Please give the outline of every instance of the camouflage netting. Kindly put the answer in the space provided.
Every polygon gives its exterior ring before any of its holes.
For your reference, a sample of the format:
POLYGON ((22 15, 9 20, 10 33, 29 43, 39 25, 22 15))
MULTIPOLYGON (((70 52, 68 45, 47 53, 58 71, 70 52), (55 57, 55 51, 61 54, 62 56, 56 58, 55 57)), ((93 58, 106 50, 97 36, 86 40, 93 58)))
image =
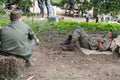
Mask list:
POLYGON ((25 61, 23 59, 14 57, 15 56, 6 56, 0 55, 0 80, 19 80, 17 79, 23 71, 25 67, 24 68, 25 64, 25 61))

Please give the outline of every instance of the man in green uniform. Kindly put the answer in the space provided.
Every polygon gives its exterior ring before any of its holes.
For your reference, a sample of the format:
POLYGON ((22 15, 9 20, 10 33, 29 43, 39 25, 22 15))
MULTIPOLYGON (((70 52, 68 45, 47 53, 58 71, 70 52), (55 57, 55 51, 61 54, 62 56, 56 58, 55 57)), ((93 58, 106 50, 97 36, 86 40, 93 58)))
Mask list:
MULTIPOLYGON (((116 38, 118 34, 116 31, 112 30, 111 31, 107 33, 105 37, 100 37, 96 36, 98 37, 92 37, 94 36, 90 37, 83 29, 84 28, 78 27, 72 32, 74 33, 70 36, 69 34, 68 38, 64 41, 65 42, 61 44, 72 44, 71 48, 72 47, 73 49, 73 46, 82 47, 88 49, 96 50, 105 51, 109 49, 111 45, 111 43, 114 37, 115 38, 116 38), (71 37, 73 38, 70 38, 71 37)), ((63 50, 68 49, 64 47, 63 50)))
POLYGON ((22 11, 18 10, 15 10, 10 13, 10 17, 11 23, 0 29, 0 38, 1 44, 0 51, 5 53, 2 55, 12 55, 24 58, 26 60, 26 64, 27 62, 29 66, 30 64, 29 60, 33 52, 33 49, 36 41, 37 44, 39 41, 36 37, 31 29, 28 25, 23 22, 22 21, 22 11))

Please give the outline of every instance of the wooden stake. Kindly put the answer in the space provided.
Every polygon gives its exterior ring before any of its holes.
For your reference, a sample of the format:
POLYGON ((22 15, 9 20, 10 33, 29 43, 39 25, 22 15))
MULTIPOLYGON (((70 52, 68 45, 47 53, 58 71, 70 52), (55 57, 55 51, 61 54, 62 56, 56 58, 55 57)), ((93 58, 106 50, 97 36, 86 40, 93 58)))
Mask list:
MULTIPOLYGON (((35 4, 35 0, 33 0, 33 12, 34 14, 35 4)), ((34 15, 32 15, 32 24, 33 26, 34 19, 34 15)))
POLYGON ((36 76, 32 75, 34 76, 30 76, 27 80, 31 80, 36 76))

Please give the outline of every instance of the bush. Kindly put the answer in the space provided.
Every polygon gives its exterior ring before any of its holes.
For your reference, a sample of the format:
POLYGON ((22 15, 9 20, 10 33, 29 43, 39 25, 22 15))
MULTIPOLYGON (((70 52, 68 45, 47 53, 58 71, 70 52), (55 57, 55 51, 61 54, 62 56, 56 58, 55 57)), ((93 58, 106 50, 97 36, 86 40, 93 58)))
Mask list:
POLYGON ((52 4, 57 6, 61 6, 61 7, 65 5, 66 2, 67 4, 67 0, 51 0, 52 4))
MULTIPOLYGON (((86 31, 93 32, 102 32, 100 31, 104 32, 103 31, 105 32, 110 30, 111 29, 116 30, 120 32, 120 24, 114 23, 110 23, 110 24, 103 22, 96 23, 94 22, 81 22, 67 21, 63 20, 65 21, 54 22, 42 21, 38 20, 34 20, 33 24, 32 21, 28 18, 23 21, 28 24, 29 24, 29 25, 35 33, 37 35, 39 35, 40 32, 45 32, 50 30, 53 29, 57 30, 58 32, 62 34, 66 33, 71 32, 78 26, 80 26, 86 30, 86 31)), ((4 20, 3 18, 2 22, 0 19, 0 26, 2 26, 8 23, 10 21, 8 20, 4 20)))
POLYGON ((4 15, 5 14, 6 14, 5 10, 1 7, 0 8, 0 14, 4 15))
POLYGON ((50 30, 51 28, 51 27, 50 23, 46 21, 36 20, 32 23, 32 21, 30 20, 25 20, 24 22, 28 24, 29 24, 29 25, 35 33, 37 35, 39 35, 39 33, 45 31, 43 32, 50 30))
POLYGON ((109 31, 111 29, 115 30, 120 31, 120 24, 114 23, 110 23, 110 24, 103 22, 96 23, 94 22, 81 22, 67 21, 62 21, 58 22, 52 23, 53 27, 58 30, 62 30, 64 32, 68 32, 72 31, 77 27, 75 26, 80 26, 84 28, 86 31, 90 31, 94 32, 99 31, 109 31))
POLYGON ((38 15, 37 14, 37 13, 25 12, 24 11, 23 16, 30 17, 38 15))

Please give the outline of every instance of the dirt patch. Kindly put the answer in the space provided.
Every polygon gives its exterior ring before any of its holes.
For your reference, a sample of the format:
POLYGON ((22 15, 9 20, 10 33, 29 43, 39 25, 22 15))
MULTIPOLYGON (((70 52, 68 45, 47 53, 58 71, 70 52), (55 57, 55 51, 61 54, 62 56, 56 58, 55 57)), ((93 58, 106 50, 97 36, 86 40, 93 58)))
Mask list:
POLYGON ((34 53, 32 57, 32 62, 33 66, 25 70, 25 71, 21 76, 20 80, 28 80, 26 79, 35 80, 120 80, 120 60, 115 54, 107 55, 84 55, 81 51, 77 49, 74 51, 62 51, 59 44, 64 40, 67 35, 58 35, 57 31, 54 30, 47 33, 40 33, 40 35, 42 35, 46 43, 42 43, 41 46, 36 46, 34 53))

